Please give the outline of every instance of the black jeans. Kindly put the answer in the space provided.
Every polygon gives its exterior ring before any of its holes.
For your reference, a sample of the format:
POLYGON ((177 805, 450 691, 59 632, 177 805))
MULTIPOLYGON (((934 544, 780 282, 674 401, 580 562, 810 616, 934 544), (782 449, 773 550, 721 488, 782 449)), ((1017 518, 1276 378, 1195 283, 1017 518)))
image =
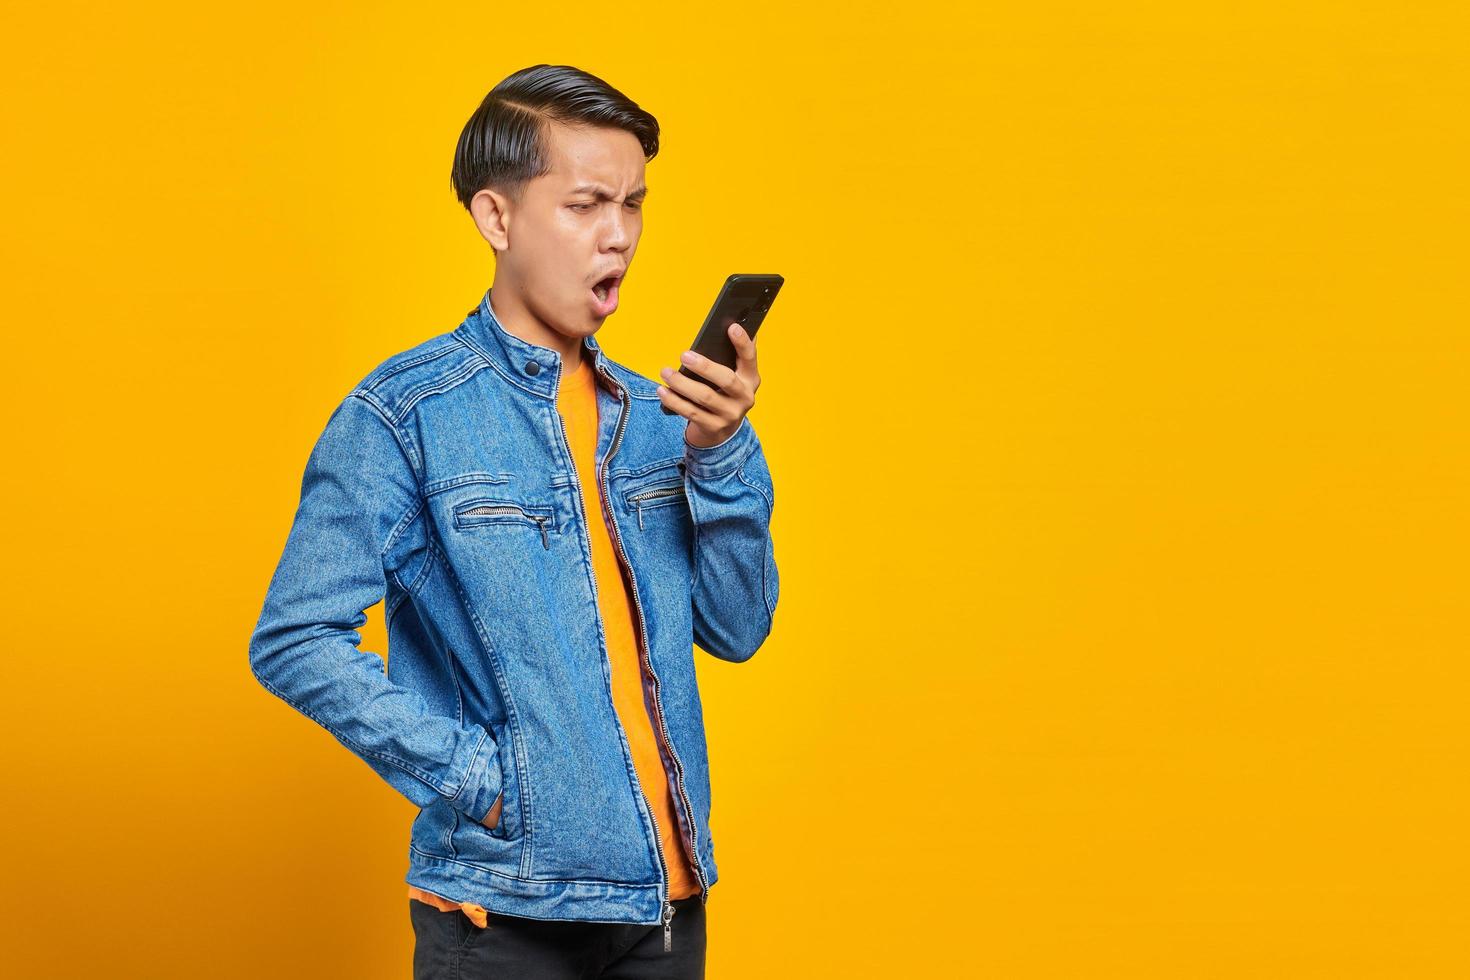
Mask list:
POLYGON ((534 919, 488 912, 487 928, 479 928, 460 910, 445 912, 416 899, 409 899, 410 917, 415 934, 413 980, 491 980, 508 976, 530 980, 598 980, 703 980, 706 948, 705 909, 698 895, 673 901, 671 951, 664 951, 664 926, 534 919))

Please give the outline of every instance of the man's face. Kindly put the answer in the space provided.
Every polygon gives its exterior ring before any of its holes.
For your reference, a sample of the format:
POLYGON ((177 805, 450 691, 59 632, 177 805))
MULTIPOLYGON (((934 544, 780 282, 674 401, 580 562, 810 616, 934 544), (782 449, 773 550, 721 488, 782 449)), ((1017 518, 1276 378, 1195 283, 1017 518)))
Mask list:
POLYGON ((634 135, 624 130, 550 123, 547 134, 552 166, 549 172, 526 183, 519 202, 502 199, 505 211, 503 247, 497 258, 496 286, 510 285, 519 301, 539 322, 565 336, 580 338, 595 333, 617 305, 617 283, 599 292, 599 283, 610 276, 625 276, 641 236, 645 165, 644 151, 634 135))

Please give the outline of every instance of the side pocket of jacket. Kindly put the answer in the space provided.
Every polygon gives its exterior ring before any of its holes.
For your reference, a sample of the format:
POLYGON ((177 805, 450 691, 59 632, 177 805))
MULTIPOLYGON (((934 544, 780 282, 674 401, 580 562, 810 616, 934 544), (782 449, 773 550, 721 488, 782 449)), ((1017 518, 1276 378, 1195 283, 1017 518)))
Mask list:
POLYGON ((387 679, 383 658, 359 648, 366 610, 385 596, 389 571, 383 559, 400 533, 421 516, 422 498, 415 466, 396 428, 366 390, 349 393, 333 413, 310 454, 303 477, 300 502, 248 647, 252 672, 265 688, 323 727, 415 804, 423 808, 441 797, 478 822, 486 816, 502 786, 495 741, 484 727, 436 714, 418 692, 387 679))

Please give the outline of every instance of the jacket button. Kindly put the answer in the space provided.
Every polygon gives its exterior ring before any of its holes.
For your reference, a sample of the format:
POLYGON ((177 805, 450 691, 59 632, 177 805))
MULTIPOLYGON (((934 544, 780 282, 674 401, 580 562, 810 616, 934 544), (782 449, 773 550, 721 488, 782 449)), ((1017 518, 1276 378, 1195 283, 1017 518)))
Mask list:
POLYGON ((525 370, 528 375, 534 376, 539 374, 540 366, 538 362, 531 360, 526 363, 525 370))

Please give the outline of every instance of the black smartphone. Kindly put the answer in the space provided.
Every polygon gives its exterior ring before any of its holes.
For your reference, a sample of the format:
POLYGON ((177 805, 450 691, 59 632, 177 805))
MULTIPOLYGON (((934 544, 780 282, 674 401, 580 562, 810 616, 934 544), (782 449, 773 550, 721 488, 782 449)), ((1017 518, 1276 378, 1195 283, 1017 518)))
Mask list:
MULTIPOLYGON (((733 370, 737 363, 737 353, 728 335, 729 325, 738 322, 753 339, 784 282, 783 276, 773 274, 732 274, 724 282, 690 349, 733 370)), ((714 387, 719 387, 682 364, 678 371, 689 378, 714 387)), ((674 414, 665 406, 660 406, 666 414, 674 414)))

